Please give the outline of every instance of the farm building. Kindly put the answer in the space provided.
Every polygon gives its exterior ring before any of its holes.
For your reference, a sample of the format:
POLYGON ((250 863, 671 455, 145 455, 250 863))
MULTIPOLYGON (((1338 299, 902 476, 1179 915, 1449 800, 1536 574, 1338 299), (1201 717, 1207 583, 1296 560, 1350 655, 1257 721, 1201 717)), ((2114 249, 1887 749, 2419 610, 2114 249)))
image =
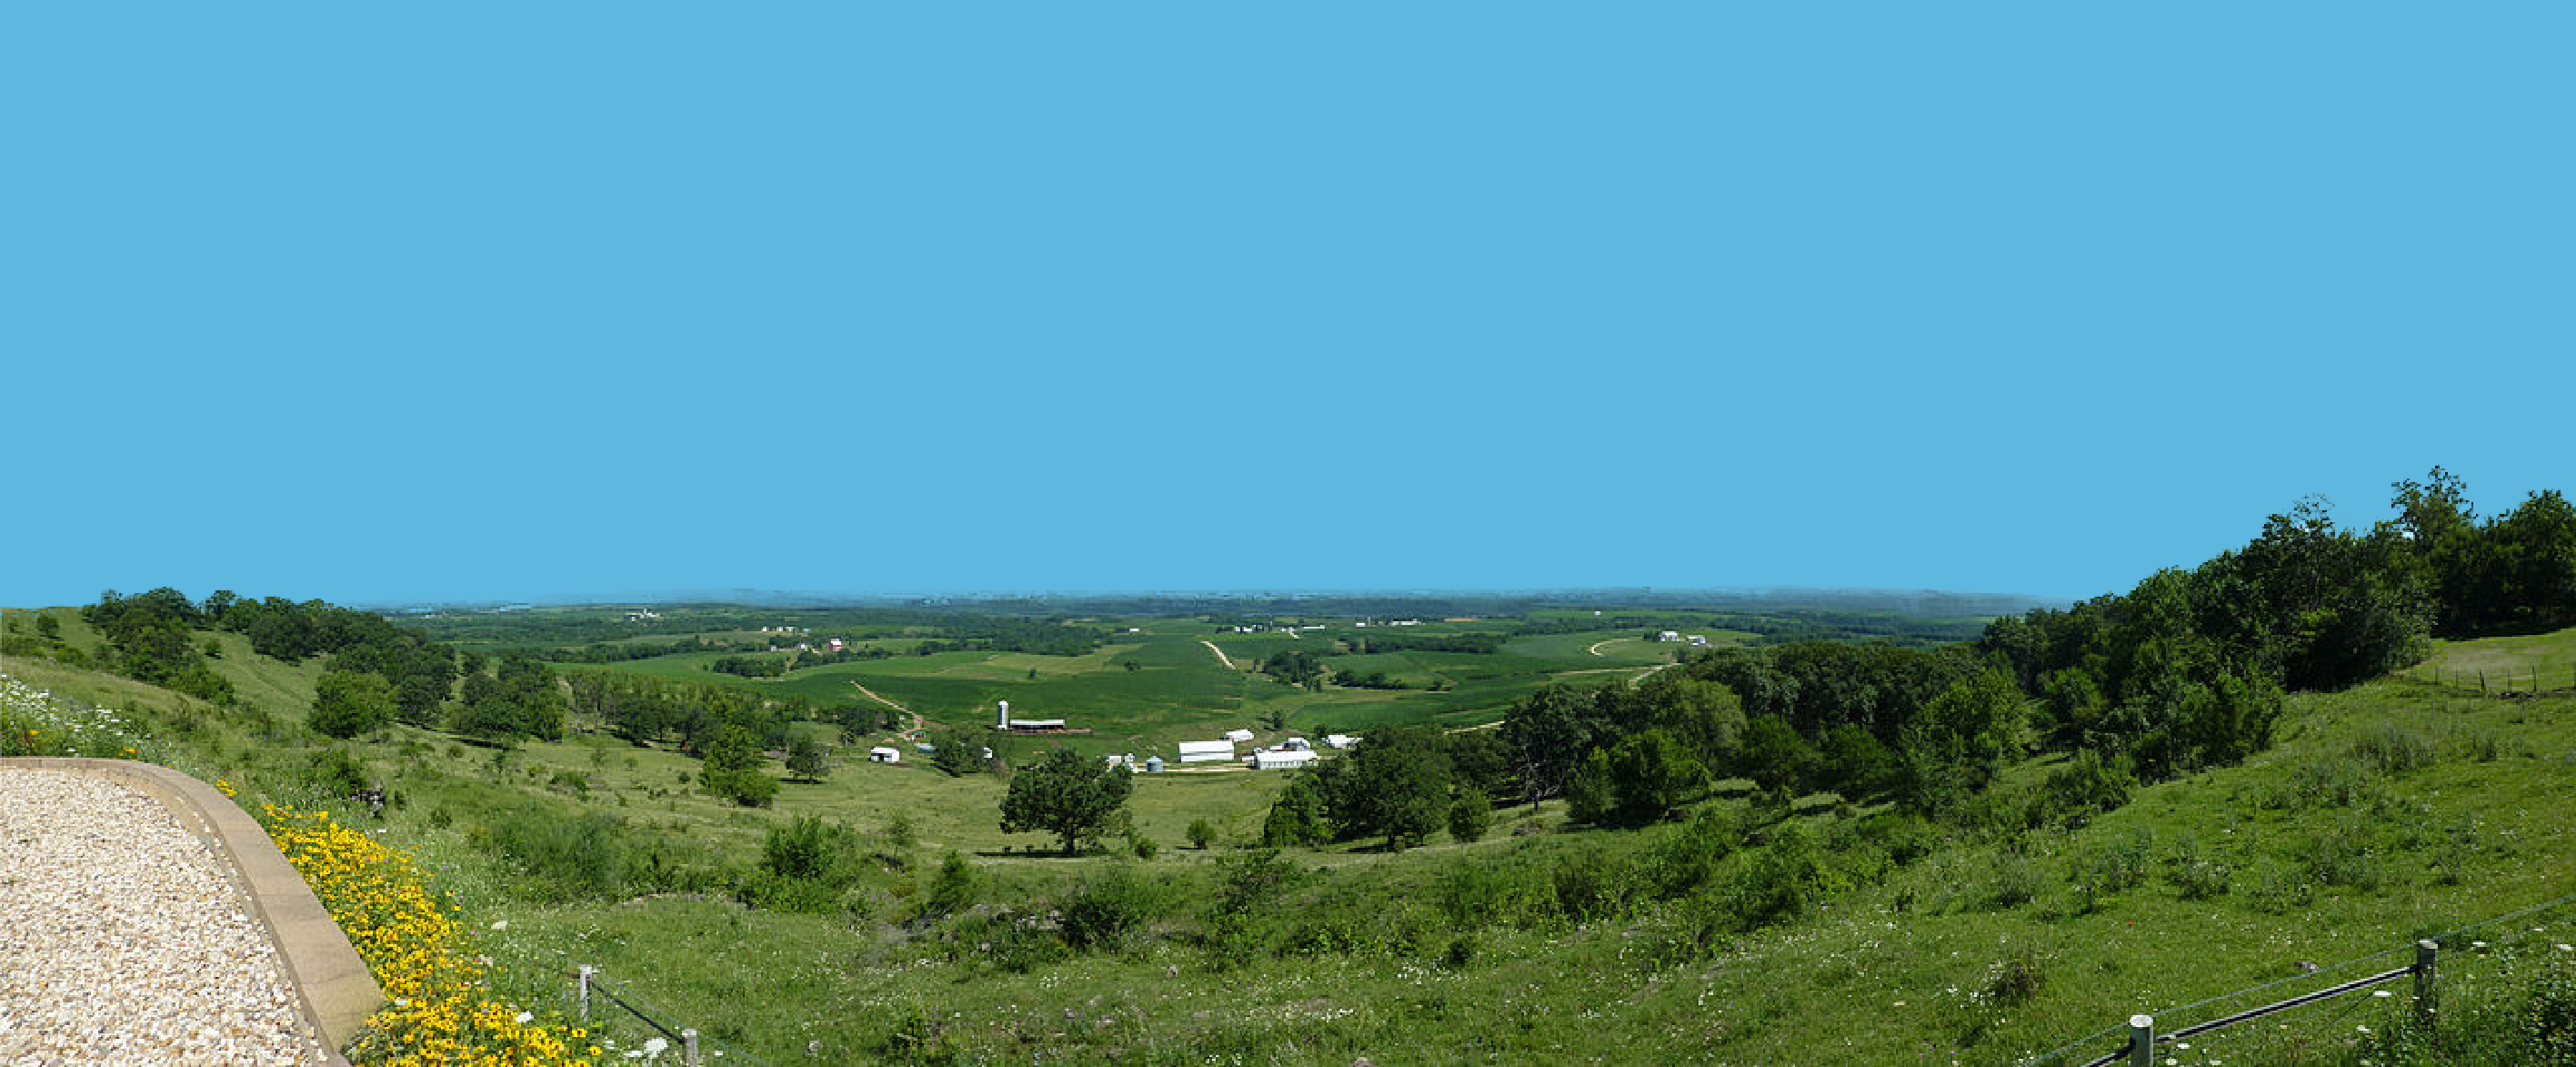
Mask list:
POLYGON ((1226 732, 1225 739, 1230 742, 1237 743, 1250 742, 1256 737, 1253 732, 1247 729, 1237 728, 1226 732))
POLYGON ((1357 745, 1360 739, 1354 736, 1338 734, 1328 734, 1325 740, 1328 746, 1337 750, 1345 750, 1353 748, 1357 745))
POLYGON ((869 752, 870 759, 875 762, 891 764, 900 762, 901 756, 899 750, 889 747, 880 746, 871 748, 869 752))
POLYGON ((1267 749, 1255 751, 1249 759, 1255 770, 1288 769, 1309 765, 1319 758, 1318 754, 1310 750, 1267 749))
POLYGON ((1165 762, 1160 755, 1152 755, 1146 760, 1146 769, 1148 773, 1161 773, 1165 767, 1165 762))
POLYGON ((1178 742, 1179 762, 1188 763, 1230 760, 1234 758, 1234 744, 1229 740, 1178 742))
POLYGON ((1312 746, 1307 739, 1300 737, 1290 737, 1278 748, 1283 751, 1301 751, 1312 752, 1312 746))

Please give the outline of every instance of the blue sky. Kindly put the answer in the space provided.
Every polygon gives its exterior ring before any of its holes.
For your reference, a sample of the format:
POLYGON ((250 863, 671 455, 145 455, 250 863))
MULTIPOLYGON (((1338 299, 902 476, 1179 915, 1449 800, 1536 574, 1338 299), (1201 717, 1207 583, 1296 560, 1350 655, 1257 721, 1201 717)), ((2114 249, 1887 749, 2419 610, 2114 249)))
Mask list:
POLYGON ((2241 544, 2303 494, 2325 494, 2348 524, 2384 518, 2389 482, 2446 465, 2490 514, 2570 478, 2576 232, 2565 5, 1768 5, 985 5, 587 5, 19 6, 0 16, 0 207, 1 604, 75 603, 156 586, 349 601, 534 598, 690 587, 841 591, 1857 585, 2091 596, 2241 544))

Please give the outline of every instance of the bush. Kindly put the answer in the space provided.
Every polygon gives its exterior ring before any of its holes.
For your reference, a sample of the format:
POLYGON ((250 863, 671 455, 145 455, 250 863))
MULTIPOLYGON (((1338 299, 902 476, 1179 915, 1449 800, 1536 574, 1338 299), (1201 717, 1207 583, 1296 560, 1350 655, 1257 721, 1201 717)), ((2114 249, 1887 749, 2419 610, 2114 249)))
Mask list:
POLYGON ((921 893, 916 904, 916 914, 934 918, 960 913, 973 906, 981 892, 981 878, 970 862, 959 852, 952 849, 946 855, 926 890, 921 893))
POLYGON ((1469 930, 1504 921, 1522 908, 1522 901, 1532 892, 1524 868, 1472 861, 1462 861, 1445 866, 1439 874, 1436 899, 1443 913, 1453 927, 1469 930))
POLYGON ((2436 759, 2434 745, 2400 726, 2381 723, 2353 744, 2352 753, 2355 758, 2385 774, 2399 774, 2432 765, 2436 759))
POLYGON ((2152 848, 2152 835, 2145 831, 2140 831, 2127 837, 2078 854, 2073 863, 2073 873, 2081 909, 2088 911, 2098 906, 2102 899, 2135 887, 2144 881, 2152 848))
POLYGON ((1164 902, 1164 887, 1123 866, 1115 866, 1089 881, 1060 903, 1060 933, 1068 945, 1079 950, 1113 947, 1160 912, 1164 902))
POLYGON ((1277 898, 1304 880, 1306 872, 1287 860, 1275 848, 1249 851, 1225 857, 1219 861, 1220 883, 1214 899, 1214 911, 1221 916, 1242 916, 1277 898))
POLYGON ((771 826, 764 839, 761 864, 764 870, 779 878, 811 880, 834 885, 846 884, 854 874, 859 835, 847 827, 812 816, 799 816, 786 826, 771 826))
POLYGON ((2231 872, 2229 867, 2204 857, 2196 840, 2186 837, 2178 843, 2176 850, 2166 861, 2166 877, 2183 900, 2206 900, 2225 895, 2231 887, 2231 872))
POLYGON ((1451 804, 1447 818, 1448 828, 1454 840, 1463 843, 1470 843, 1481 839, 1489 830, 1492 819, 1492 805, 1482 790, 1470 787, 1461 791, 1451 804))
POLYGON ((1212 845, 1217 836, 1216 828, 1205 818, 1194 819, 1186 831, 1186 837, 1194 849, 1205 850, 1212 845))
POLYGON ((524 877, 507 881, 511 891, 524 899, 552 902, 586 899, 612 899, 624 894, 629 852, 618 824, 610 818, 595 815, 569 816, 532 805, 497 813, 486 825, 494 849, 518 867, 524 877))
POLYGON ((372 786, 365 765, 345 750, 333 747, 313 750, 307 758, 306 777, 318 790, 331 797, 349 797, 372 786))
POLYGON ((2095 751, 2088 749, 2077 753, 2068 765, 2051 774, 2041 787, 2038 802, 2042 809, 2040 818, 2032 821, 2079 827, 2097 814, 2115 810, 2127 802, 2134 786, 2134 778, 2125 767, 2115 761, 2106 761, 2095 751))
POLYGON ((766 807, 773 801, 779 789, 777 781, 755 770, 743 769, 708 769, 701 775, 709 792, 745 807, 766 807))

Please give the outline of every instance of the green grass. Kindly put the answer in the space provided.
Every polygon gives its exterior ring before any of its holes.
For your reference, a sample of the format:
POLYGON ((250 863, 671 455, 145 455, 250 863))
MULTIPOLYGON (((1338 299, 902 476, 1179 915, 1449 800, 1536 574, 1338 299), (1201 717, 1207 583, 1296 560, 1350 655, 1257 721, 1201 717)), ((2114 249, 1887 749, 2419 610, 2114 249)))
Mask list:
POLYGON ((2576 630, 2533 635, 2437 642, 2434 657, 2406 674, 2465 688, 2477 688, 2482 674, 2486 685, 2495 688, 2559 690, 2576 687, 2576 630))
MULTIPOLYGON (((1577 923, 1525 902, 1479 914, 1463 936, 1439 910, 1445 883, 1465 862, 1530 873, 1626 869, 1673 830, 1565 832, 1558 806, 1503 809, 1489 838, 1385 855, 1362 842, 1288 856, 1318 874, 1256 920, 1360 939, 1358 948, 1243 955, 1203 944, 1235 921, 1207 915, 1216 863, 1254 836, 1284 774, 1139 775, 1131 808, 1137 830, 1165 846, 1153 861, 1029 855, 1044 837, 998 831, 999 779, 862 763, 855 748, 822 784, 786 783, 771 810, 741 810, 681 784, 694 759, 582 736, 505 755, 402 727, 350 747, 397 790, 386 840, 418 852, 461 899, 510 993, 530 1002, 564 995, 563 967, 588 961, 685 1024, 772 1062, 876 1059, 901 1028, 973 1061, 1352 1063, 1457 1061, 2012 1062, 2154 1010, 2167 1030, 2293 990, 2250 994, 2179 1012, 2172 1008, 2374 953, 2576 891, 2576 696, 2484 698, 2399 675, 2342 693, 2294 695, 2271 749, 2244 763, 2139 790, 2129 804, 2074 831, 2040 831, 2008 841, 1957 831, 1925 858, 1854 882, 1797 921, 1697 947, 1688 936, 1710 902, 1684 896, 1577 923), (802 814, 848 823, 881 855, 836 911, 801 915, 678 896, 543 904, 483 846, 493 821, 534 812, 613 818, 630 841, 740 871, 770 827, 802 814), (988 879, 982 906, 1045 914, 1113 867, 1146 871, 1159 896, 1141 933, 1122 946, 1011 971, 963 925, 913 921, 911 910, 947 848, 967 854, 988 879), (2078 875, 2127 850, 2144 859, 2136 881, 2086 897, 2078 875), (1976 996, 2009 972, 2033 976, 2027 995, 2002 1004, 1976 996), (1205 853, 1182 846, 1188 823, 1215 822, 1223 845, 1205 853), (2215 896, 2187 891, 2190 866, 2225 872, 2215 896), (907 850, 885 836, 899 816, 915 829, 907 850), (567 773, 585 779, 586 792, 553 787, 567 773)), ((1029 679, 828 671, 976 712, 985 685, 1037 716, 1050 698, 1141 738, 1192 737, 1282 707, 1300 731, 1413 719, 1465 723, 1494 713, 1493 696, 1555 677, 1547 646, 1488 657, 1498 668, 1451 693, 1304 692, 1221 670, 1192 635, 1155 634, 1095 665, 1029 679)), ((0 671, 105 706, 130 707, 177 764, 295 797, 304 739, 293 734, 320 663, 278 664, 227 644, 220 665, 246 703, 229 711, 103 675, 11 657, 0 671)), ((2349 1063, 2365 1053, 2356 1028, 2392 1026, 2403 1002, 2361 996, 2196 1038, 2188 1063, 2349 1063)), ((2446 972, 2472 982, 2507 948, 2546 952, 2576 931, 2576 910, 2560 909, 2477 934, 2490 948, 2446 947, 2446 972)), ((2544 672, 2576 646, 2572 633, 2444 645, 2440 665, 2534 663, 2544 672)), ((1868 813, 1809 797, 1795 820, 1830 841, 1868 813)), ((2010 769, 2007 787, 2043 780, 2053 756, 2010 769)), ((1399 653, 1386 659, 1452 668, 1448 654, 1399 653)), ((1114 732, 1083 744, 1127 751, 1114 732)), ((1043 743, 1008 739, 1023 760, 1043 743)), ((644 1032, 612 1023, 630 1047, 644 1032)))

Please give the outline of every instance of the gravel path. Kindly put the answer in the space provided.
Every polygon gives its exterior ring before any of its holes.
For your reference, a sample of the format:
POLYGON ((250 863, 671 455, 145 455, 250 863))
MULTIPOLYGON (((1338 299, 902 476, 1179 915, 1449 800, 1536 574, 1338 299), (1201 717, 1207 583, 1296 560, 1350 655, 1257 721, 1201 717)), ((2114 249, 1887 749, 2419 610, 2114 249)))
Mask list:
POLYGON ((0 769, 0 1064, 315 1064, 324 1062, 316 1042, 306 1036, 295 995, 282 976, 268 934, 248 913, 223 861, 155 801, 101 778, 59 771, 0 769))

